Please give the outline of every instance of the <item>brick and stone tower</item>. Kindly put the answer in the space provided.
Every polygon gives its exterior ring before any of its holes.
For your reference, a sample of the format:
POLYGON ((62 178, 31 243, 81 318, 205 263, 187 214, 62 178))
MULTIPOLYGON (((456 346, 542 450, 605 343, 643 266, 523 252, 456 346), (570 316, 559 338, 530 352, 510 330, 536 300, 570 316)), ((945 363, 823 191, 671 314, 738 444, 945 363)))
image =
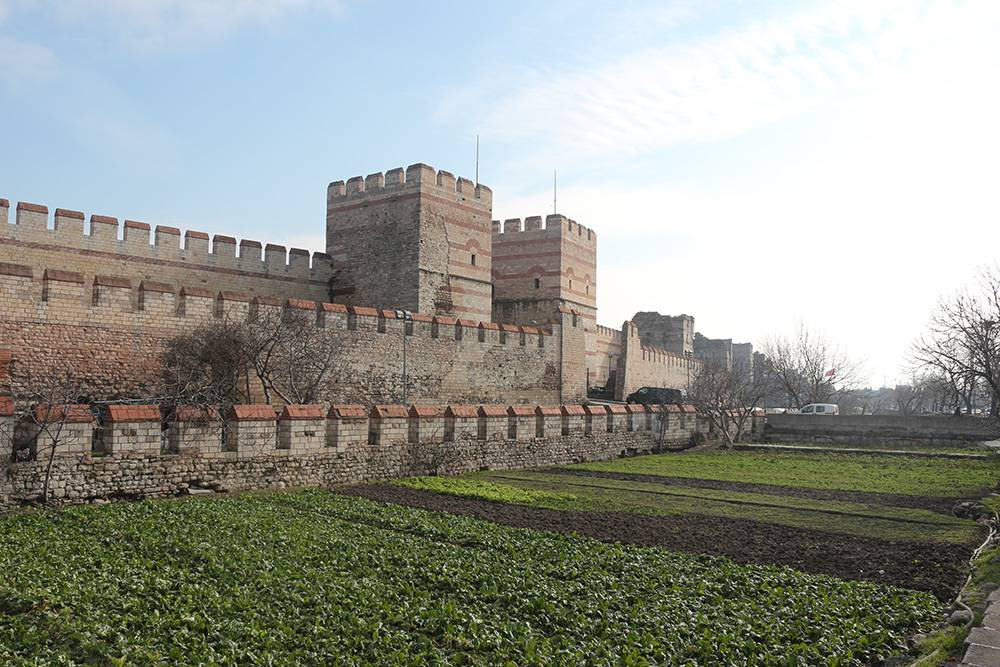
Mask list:
POLYGON ((521 219, 507 219, 502 226, 499 221, 493 221, 493 317, 497 321, 525 324, 548 321, 560 306, 574 310, 585 319, 587 331, 596 329, 596 233, 562 215, 548 215, 543 222, 541 217, 527 217, 522 224, 521 219))
POLYGON ((420 163, 407 167, 329 184, 327 203, 327 250, 333 259, 334 275, 331 285, 331 299, 340 303, 447 315, 487 321, 491 315, 491 232, 492 190, 420 163))

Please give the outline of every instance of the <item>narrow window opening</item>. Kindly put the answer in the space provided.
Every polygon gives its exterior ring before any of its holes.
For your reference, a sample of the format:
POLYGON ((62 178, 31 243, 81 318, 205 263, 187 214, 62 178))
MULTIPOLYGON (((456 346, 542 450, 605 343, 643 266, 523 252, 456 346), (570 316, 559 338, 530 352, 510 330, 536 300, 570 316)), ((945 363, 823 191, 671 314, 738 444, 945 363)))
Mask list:
POLYGON ((471 257, 471 265, 475 266, 477 261, 477 258, 475 254, 472 254, 471 257))
POLYGON ((534 287, 535 289, 539 289, 540 287, 540 278, 535 278, 534 281, 534 287))

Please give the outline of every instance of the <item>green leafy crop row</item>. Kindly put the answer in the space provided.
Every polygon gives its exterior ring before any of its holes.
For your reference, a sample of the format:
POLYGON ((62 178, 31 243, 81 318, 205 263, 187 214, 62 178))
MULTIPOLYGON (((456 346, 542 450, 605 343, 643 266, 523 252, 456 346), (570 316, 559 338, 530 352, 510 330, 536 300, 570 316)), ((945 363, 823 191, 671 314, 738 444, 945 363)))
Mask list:
POLYGON ((890 653, 907 633, 927 627, 940 610, 928 594, 804 574, 780 567, 739 566, 725 559, 608 544, 577 537, 510 528, 470 519, 314 491, 220 499, 127 503, 0 517, 0 664, 222 664, 476 664, 863 665, 890 653))
POLYGON ((393 481, 395 485, 421 490, 506 503, 534 504, 546 501, 570 501, 576 498, 573 494, 523 488, 507 484, 482 481, 481 480, 450 477, 413 477, 393 481))

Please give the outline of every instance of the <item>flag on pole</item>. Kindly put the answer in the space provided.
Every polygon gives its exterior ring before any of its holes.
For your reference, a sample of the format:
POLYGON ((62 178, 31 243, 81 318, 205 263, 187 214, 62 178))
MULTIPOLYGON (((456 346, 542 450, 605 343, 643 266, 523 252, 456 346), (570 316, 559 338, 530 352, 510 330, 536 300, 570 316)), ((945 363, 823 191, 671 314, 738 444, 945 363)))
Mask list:
POLYGON ((829 378, 833 378, 835 375, 835 369, 829 369, 824 375, 824 377, 829 378))

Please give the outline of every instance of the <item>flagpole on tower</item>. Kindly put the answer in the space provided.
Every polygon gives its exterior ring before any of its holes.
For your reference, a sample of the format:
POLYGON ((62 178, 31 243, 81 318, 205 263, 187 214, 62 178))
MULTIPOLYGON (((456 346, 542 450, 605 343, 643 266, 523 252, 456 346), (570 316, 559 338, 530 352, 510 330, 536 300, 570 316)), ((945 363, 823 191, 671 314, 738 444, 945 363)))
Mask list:
POLYGON ((475 180, 477 187, 479 184, 479 135, 477 132, 476 139, 476 151, 475 174, 475 180))
POLYGON ((556 214, 558 212, 557 205, 557 173, 555 169, 553 172, 553 214, 556 214))

